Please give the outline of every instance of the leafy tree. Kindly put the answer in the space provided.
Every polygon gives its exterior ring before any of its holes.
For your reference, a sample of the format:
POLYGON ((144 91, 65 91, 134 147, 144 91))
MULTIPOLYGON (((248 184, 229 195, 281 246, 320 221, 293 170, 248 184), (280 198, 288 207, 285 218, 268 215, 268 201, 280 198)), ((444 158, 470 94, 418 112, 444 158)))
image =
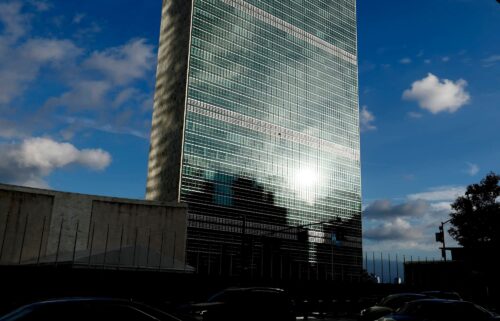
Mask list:
POLYGON ((468 185, 465 195, 458 197, 452 205, 453 212, 450 214, 452 227, 448 231, 453 238, 462 246, 468 248, 500 248, 500 200, 499 202, 500 190, 499 182, 500 180, 500 175, 491 172, 478 184, 468 185))

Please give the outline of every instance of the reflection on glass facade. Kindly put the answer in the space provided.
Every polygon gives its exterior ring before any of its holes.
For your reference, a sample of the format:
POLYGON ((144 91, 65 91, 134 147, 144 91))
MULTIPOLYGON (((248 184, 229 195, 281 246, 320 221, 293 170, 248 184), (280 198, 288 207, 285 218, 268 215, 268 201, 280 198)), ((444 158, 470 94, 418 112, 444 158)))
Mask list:
POLYGON ((360 172, 355 0, 196 0, 192 3, 182 0, 165 0, 164 7, 147 192, 148 199, 172 200, 176 197, 190 206, 188 238, 189 263, 205 273, 236 274, 246 272, 254 276, 330 279, 357 277, 361 266, 361 191, 360 172), (187 78, 182 80, 182 93, 166 85, 177 70, 185 70, 187 78), (185 54, 179 53, 179 44, 189 48, 185 54), (176 55, 182 59, 168 59, 176 55), (178 33, 171 32, 176 25, 178 33))

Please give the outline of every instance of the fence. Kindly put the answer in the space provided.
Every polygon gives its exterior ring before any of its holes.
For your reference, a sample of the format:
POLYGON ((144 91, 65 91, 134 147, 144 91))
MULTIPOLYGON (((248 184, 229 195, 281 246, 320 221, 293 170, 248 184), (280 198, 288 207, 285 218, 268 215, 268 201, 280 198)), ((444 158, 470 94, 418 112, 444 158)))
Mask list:
POLYGON ((404 282, 405 268, 405 263, 432 262, 438 262, 442 260, 431 257, 424 257, 402 254, 377 252, 371 251, 373 252, 365 252, 363 266, 364 270, 379 283, 397 283, 404 282))

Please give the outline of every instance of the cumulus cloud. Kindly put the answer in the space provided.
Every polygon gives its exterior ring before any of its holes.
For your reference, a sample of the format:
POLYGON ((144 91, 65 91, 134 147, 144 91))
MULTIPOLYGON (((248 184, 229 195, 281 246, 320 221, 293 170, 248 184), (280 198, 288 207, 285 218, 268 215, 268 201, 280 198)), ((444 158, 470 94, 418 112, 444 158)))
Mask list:
POLYGON ((0 53, 2 53, 2 58, 0 61, 0 104, 8 104, 15 98, 23 93, 27 88, 38 76, 42 67, 51 67, 60 66, 63 62, 66 64, 80 54, 82 50, 68 40, 60 40, 39 38, 37 39, 30 39, 20 45, 13 44, 0 41, 0 53))
POLYGON ((51 98, 46 102, 46 106, 51 107, 64 106, 74 111, 75 110, 96 109, 106 107, 107 102, 106 100, 106 96, 112 87, 111 83, 101 80, 90 81, 82 80, 72 85, 73 89, 57 97, 51 98))
POLYGON ((376 126, 372 124, 375 120, 375 116, 372 112, 368 110, 367 106, 363 106, 360 112, 360 123, 361 131, 366 131, 375 130, 376 126))
POLYGON ((368 229, 364 231, 364 237, 368 239, 379 241, 392 240, 396 241, 409 240, 417 240, 422 238, 423 234, 421 229, 417 229, 413 227, 409 222, 401 218, 397 218, 389 222, 385 222, 382 224, 373 228, 368 229))
POLYGON ((0 181, 15 184, 36 187, 48 187, 44 178, 49 175, 55 170, 71 165, 79 165, 94 170, 102 170, 109 166, 111 162, 111 155, 107 152, 100 149, 78 149, 70 143, 61 143, 48 138, 37 137, 26 139, 17 144, 4 144, 0 145, 0 181))
POLYGON ((137 79, 143 78, 154 66, 155 60, 154 47, 147 43, 145 39, 138 39, 129 42, 123 46, 112 48, 99 52, 95 52, 83 63, 87 68, 95 70, 103 74, 117 84, 125 84, 137 79))
POLYGON ((374 219, 380 219, 406 217, 417 217, 422 216, 428 212, 429 208, 429 204, 423 200, 417 199, 419 200, 414 200, 401 204, 394 204, 389 200, 377 200, 369 205, 364 211, 363 214, 365 218, 374 219))
POLYGON ((429 73, 428 76, 420 80, 415 81, 410 88, 403 93, 403 98, 407 100, 413 100, 418 101, 420 107, 429 111, 434 114, 445 112, 453 113, 455 112, 470 101, 470 94, 466 91, 467 83, 464 79, 460 79, 455 82, 447 79, 441 80, 433 74, 429 73))
POLYGON ((143 39, 138 39, 121 46, 94 52, 80 66, 79 73, 70 84, 70 90, 62 94, 58 97, 53 97, 47 100, 46 107, 65 107, 72 111, 91 110, 102 110, 121 107, 128 102, 136 99, 143 98, 143 94, 135 88, 126 86, 134 81, 142 79, 148 76, 154 65, 154 48, 143 39), (88 74, 87 71, 97 72, 97 76, 88 74))
POLYGON ((59 62, 74 58, 80 54, 83 51, 75 45, 72 41, 68 40, 49 39, 40 38, 36 39, 31 39, 24 44, 20 49, 26 58, 33 62, 43 63, 52 62, 59 62))
POLYGON ((431 202, 447 201, 451 202, 455 200, 459 196, 464 195, 466 188, 461 186, 443 186, 429 189, 429 191, 418 193, 408 195, 407 198, 412 201, 415 200, 423 200, 431 202))
POLYGON ((30 19, 29 15, 21 13, 23 6, 21 2, 17 1, 12 2, 0 3, 0 26, 3 25, 4 29, 4 35, 5 39, 10 41, 14 41, 21 37, 25 35, 28 30, 29 23, 28 23, 30 19))
MULTIPOLYGON (((440 222, 447 220, 452 209, 450 205, 456 198, 465 192, 465 188, 457 186, 444 186, 428 189, 427 191, 407 195, 404 200, 394 203, 388 200, 376 200, 363 209, 363 236, 366 241, 365 250, 401 251, 416 250, 429 251, 435 249, 434 235, 440 222)), ((447 235, 447 243, 452 246, 457 243, 447 235)))
POLYGON ((29 3, 33 6, 34 6, 36 10, 41 12, 50 10, 52 8, 52 4, 46 1, 40 0, 30 0, 29 3))
POLYGON ((20 128, 15 122, 9 121, 10 120, 0 118, 0 138, 5 138, 9 139, 14 138, 21 137, 25 135, 24 130, 24 128, 20 128))

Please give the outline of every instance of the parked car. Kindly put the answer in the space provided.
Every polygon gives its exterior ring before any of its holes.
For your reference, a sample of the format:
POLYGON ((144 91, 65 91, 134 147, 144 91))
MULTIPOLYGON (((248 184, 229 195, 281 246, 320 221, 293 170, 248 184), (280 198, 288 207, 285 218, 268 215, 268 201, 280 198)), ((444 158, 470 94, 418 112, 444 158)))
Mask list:
POLYGON ((380 318, 378 321, 487 321, 500 320, 500 317, 478 305, 465 301, 438 299, 424 299, 410 302, 407 303, 398 311, 380 318))
POLYGON ((248 321, 252 320, 295 321, 295 315, 292 301, 284 290, 275 288, 254 287, 248 288, 230 288, 216 294, 209 299, 208 302, 195 305, 202 310, 203 321, 214 321, 235 320, 248 321))
POLYGON ((429 296, 435 298, 451 300, 462 300, 461 296, 456 292, 446 291, 424 291, 420 293, 429 296))
POLYGON ((407 302, 415 300, 427 298, 427 296, 423 294, 415 293, 399 293, 387 296, 382 299, 375 305, 371 307, 361 310, 359 317, 359 321, 373 321, 378 319, 395 311, 401 307, 407 302))
POLYGON ((0 318, 0 321, 87 321, 91 320, 96 321, 112 320, 129 321, 182 321, 182 320, 170 314, 146 305, 128 300, 104 298, 63 298, 51 300, 42 301, 26 305, 0 318))

